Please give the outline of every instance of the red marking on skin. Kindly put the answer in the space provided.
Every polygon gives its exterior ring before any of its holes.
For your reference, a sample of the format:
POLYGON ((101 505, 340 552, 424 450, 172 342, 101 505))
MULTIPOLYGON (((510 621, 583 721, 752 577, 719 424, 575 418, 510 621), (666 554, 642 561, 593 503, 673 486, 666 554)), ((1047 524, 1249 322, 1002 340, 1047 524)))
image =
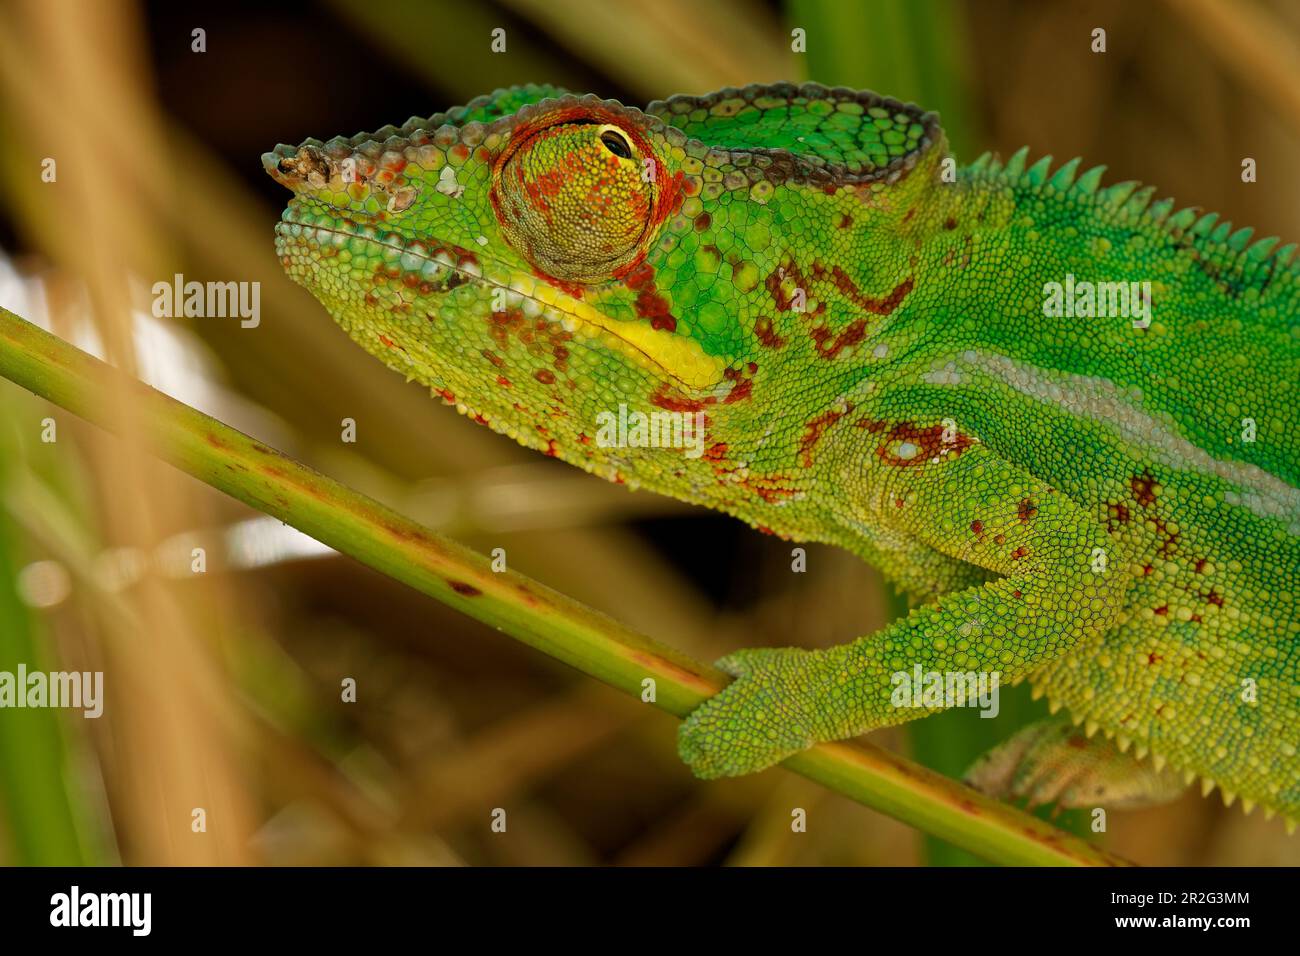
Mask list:
POLYGON ((900 498, 896 498, 894 501, 895 507, 900 509, 904 507, 904 500, 900 498))
POLYGON ((378 336, 381 343, 389 349, 396 349, 404 351, 406 350, 400 346, 381 332, 378 336))
POLYGON ((535 267, 532 270, 534 275, 573 298, 580 300, 584 297, 585 287, 580 284, 566 281, 550 275, 535 267))
POLYGON ((451 405, 456 405, 456 399, 454 395, 450 390, 442 389, 438 393, 443 399, 446 404, 451 405))
POLYGON ((885 297, 877 298, 862 295, 855 283, 838 265, 832 267, 830 275, 835 286, 856 305, 878 315, 890 315, 914 288, 914 279, 909 277, 899 284, 885 297))
POLYGON ((982 521, 976 520, 970 523, 970 529, 976 536, 982 536, 984 531, 982 521))
POLYGON ((1205 600, 1209 603, 1219 607, 1224 607, 1224 597, 1216 591, 1212 591, 1205 595, 1204 596, 1205 600))
POLYGON ((922 428, 910 422, 892 423, 863 419, 854 424, 873 433, 885 432, 885 440, 877 447, 877 456, 886 463, 898 467, 908 467, 925 465, 945 452, 956 457, 975 444, 974 439, 961 432, 953 433, 950 441, 944 442, 945 429, 940 423, 922 428), (917 446, 917 454, 907 459, 898 457, 891 449, 893 442, 908 442, 917 446))
MULTIPOLYGON (((654 212, 651 218, 650 229, 656 228, 670 216, 677 212, 685 198, 685 192, 684 185, 685 177, 682 172, 678 172, 669 178, 662 193, 658 196, 654 212)), ((662 180, 667 170, 662 163, 655 159, 656 171, 656 178, 662 180)), ((648 155, 650 150, 642 151, 648 155)))
POLYGON ((755 525, 756 530, 763 534, 776 536, 776 532, 772 529, 764 525, 758 524, 760 525, 755 525))
POLYGON ((753 383, 751 379, 744 379, 737 382, 731 391, 723 400, 723 404, 730 404, 742 401, 749 400, 752 396, 752 389, 753 383))
POLYGON ((711 224, 711 218, 710 214, 706 212, 701 212, 695 219, 693 224, 696 231, 704 231, 708 229, 711 224))
POLYGON ((705 407, 716 403, 716 399, 711 396, 702 400, 682 398, 665 394, 666 385, 661 384, 658 391, 650 397, 650 401, 653 405, 670 411, 681 412, 691 412, 702 411, 705 407))
POLYGON ((1149 520, 1155 525, 1158 532, 1163 535, 1165 539, 1162 543, 1158 553, 1167 556, 1173 554, 1177 547, 1177 544, 1180 538, 1180 533, 1170 531, 1165 520, 1160 517, 1154 517, 1149 520))
POLYGON ((907 210, 900 221, 905 224, 909 222, 914 216, 916 211, 915 206, 907 210))
POLYGON ((1014 561, 1022 560, 1029 552, 1027 547, 1021 546, 1012 551, 1009 558, 1014 561))
POLYGON ((590 445, 592 441, 591 437, 585 434, 580 432, 577 437, 580 444, 586 445, 590 445))
POLYGON ((498 384, 505 388, 509 388, 513 387, 512 383, 509 379, 504 376, 498 376, 496 380, 498 384))
POLYGON ((783 348, 787 341, 774 331, 772 318, 768 316, 759 316, 755 322, 754 333, 760 344, 765 347, 775 349, 783 348))
POLYGON ((545 385, 553 385, 556 380, 554 373, 547 369, 540 369, 533 372, 533 377, 539 382, 545 385))
POLYGON ((955 219, 950 217, 945 220, 944 225, 945 230, 953 230, 957 228, 957 223, 955 219))
POLYGON ((1163 605, 1156 607, 1153 611, 1154 615, 1167 616, 1169 612, 1169 609, 1167 605, 1163 605))
POLYGON ((1154 569, 1152 565, 1147 564, 1143 566, 1142 572, 1143 576, 1148 576, 1152 574, 1154 569))
POLYGON ((643 261, 624 278, 625 285, 636 294, 635 308, 638 315, 649 320, 653 329, 671 332, 676 331, 677 319, 672 314, 667 301, 657 290, 654 280, 655 275, 653 267, 643 261))
POLYGON ((1204 573, 1204 570, 1208 563, 1207 558, 1201 558, 1196 561, 1194 568, 1195 573, 1204 573))
POLYGON ((997 545, 1002 545, 1006 543, 1006 539, 1004 534, 998 534, 994 536, 994 543, 997 545))
POLYGON ((1119 502, 1107 504, 1108 514, 1107 518, 1108 530, 1112 532, 1116 531, 1119 525, 1126 524, 1130 519, 1130 512, 1126 504, 1119 502))
POLYGON ((1017 599, 1019 599, 1023 596, 1021 590, 1017 589, 1012 592, 1012 596, 1017 599))
POLYGON ((813 329, 810 333, 820 357, 824 359, 834 359, 838 354, 843 349, 859 343, 866 337, 866 323, 864 319, 856 319, 833 340, 829 346, 825 344, 831 335, 831 330, 826 326, 820 326, 813 329))
POLYGON ((783 499, 792 498, 796 493, 794 489, 782 487, 771 487, 747 482, 743 485, 748 488, 766 503, 774 505, 783 499))
POLYGON ((1018 517, 1021 523, 1026 523, 1038 513, 1038 507, 1029 499, 1022 499, 1018 505, 1018 517))
POLYGON ((450 157, 458 160, 462 163, 470 157, 470 148, 464 144, 455 144, 450 151, 450 157))
POLYGON ((477 423, 484 426, 489 426, 489 421, 481 414, 477 413, 473 416, 473 420, 477 423))
POLYGON ((1140 506, 1147 507, 1154 504, 1158 483, 1148 470, 1141 475, 1130 477, 1130 486, 1134 499, 1140 506))
POLYGON ((502 350, 509 350, 509 335, 511 330, 517 330, 524 322, 524 317, 521 309, 513 308, 503 312, 493 312, 489 314, 489 332, 502 350))
POLYGON ((456 593, 469 597, 475 597, 482 594, 481 590, 467 583, 452 579, 447 579, 448 584, 456 593))
POLYGON ((558 457, 558 453, 556 441, 553 439, 549 439, 544 454, 549 457, 558 457))
POLYGON ((737 482, 734 475, 735 468, 729 467, 726 458, 729 449, 727 444, 719 442, 711 445, 706 449, 702 457, 712 468, 720 484, 731 486, 737 485, 760 499, 767 504, 779 504, 782 500, 794 497, 798 492, 788 485, 788 478, 775 474, 764 475, 756 474, 747 474, 737 482))
POLYGON ((1204 619, 1198 614, 1192 614, 1189 619, 1192 623, 1201 623, 1204 619))
POLYGON ((481 354, 492 364, 499 369, 505 367, 505 363, 502 359, 489 349, 482 349, 481 354))
MULTIPOLYGON (((914 288, 914 277, 906 278, 884 297, 864 296, 853 279, 836 264, 829 269, 819 262, 814 262, 812 266, 813 278, 819 282, 829 282, 846 298, 861 309, 876 315, 890 315, 914 288)), ((811 334, 822 357, 833 358, 844 348, 859 342, 866 336, 866 320, 859 318, 832 340, 834 332, 824 325, 812 329, 811 334)), ((796 265, 789 263, 768 275, 765 284, 779 311, 788 311, 793 303, 793 293, 788 298, 782 285, 784 279, 789 278, 796 288, 811 292, 810 284, 796 265)), ((810 314, 815 316, 825 311, 827 302, 819 298, 817 308, 810 314)))
POLYGON ((812 419, 805 424, 805 433, 800 440, 799 451, 802 463, 806 467, 810 467, 813 462, 813 450, 829 427, 852 411, 853 406, 849 405, 843 410, 830 410, 812 419))
MULTIPOLYGON (((786 297, 782 286, 783 277, 780 268, 769 274, 765 281, 765 285, 775 304, 778 311, 788 311, 791 307, 793 299, 786 297)), ((796 287, 807 289, 806 285, 801 274, 797 268, 791 264, 786 267, 786 272, 790 273, 796 287)))
POLYGON ((853 218, 850 214, 844 213, 838 216, 836 222, 836 227, 843 229, 847 229, 851 227, 853 223, 853 218))
MULTIPOLYGON (((1153 652, 1148 654, 1148 666, 1153 665, 1163 660, 1163 656, 1157 654, 1153 652)), ((1160 608, 1155 613, 1161 613, 1160 608)), ((1167 610, 1167 608, 1163 610, 1167 610)))
POLYGON ((724 370, 724 377, 733 383, 732 389, 723 400, 723 404, 729 404, 750 399, 752 395, 752 380, 744 376, 743 370, 728 368, 724 370))

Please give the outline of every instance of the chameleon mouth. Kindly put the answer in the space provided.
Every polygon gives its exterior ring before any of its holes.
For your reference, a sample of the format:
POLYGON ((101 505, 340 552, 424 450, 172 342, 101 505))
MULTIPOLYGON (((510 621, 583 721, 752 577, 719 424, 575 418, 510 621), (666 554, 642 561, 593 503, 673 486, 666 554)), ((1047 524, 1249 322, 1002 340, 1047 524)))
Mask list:
POLYGON ((451 243, 408 238, 395 232, 351 219, 339 207, 301 195, 289 202, 276 226, 276 252, 287 266, 295 249, 307 246, 326 251, 363 247, 381 250, 384 260, 407 275, 413 288, 425 295, 445 294, 473 282, 501 292, 504 307, 522 307, 526 315, 541 316, 592 342, 596 346, 615 350, 630 360, 694 393, 711 393, 725 385, 725 363, 705 353, 693 341, 639 324, 612 319, 585 302, 531 274, 510 271, 508 282, 485 276, 482 261, 484 254, 451 243))

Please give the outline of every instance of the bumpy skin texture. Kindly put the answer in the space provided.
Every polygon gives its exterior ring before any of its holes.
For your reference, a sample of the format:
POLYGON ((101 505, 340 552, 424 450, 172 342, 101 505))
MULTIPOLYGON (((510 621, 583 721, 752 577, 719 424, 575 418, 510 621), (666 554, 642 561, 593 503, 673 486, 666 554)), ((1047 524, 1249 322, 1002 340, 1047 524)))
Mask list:
POLYGON ((445 114, 345 140, 278 147, 263 163, 294 195, 276 231, 281 262, 364 348, 485 425, 609 479, 708 505, 789 539, 839 544, 879 566, 915 598, 916 609, 881 632, 827 651, 742 650, 721 662, 738 679, 682 725, 681 754, 702 777, 754 772, 810 745, 910 719, 926 710, 892 707, 890 675, 900 671, 1000 671, 1004 683, 1022 678, 1119 743, 1292 817, 1300 811, 1300 761, 1296 749, 1300 576, 1300 272, 1293 247, 1262 241, 1126 183, 1101 189, 1100 171, 983 158, 952 175, 937 117, 867 92, 780 84, 656 102, 643 111, 537 86, 502 91, 445 114), (1089 281, 1150 281, 1151 326, 1139 330, 1129 318, 1044 318, 1044 285, 1072 276, 1089 281), (618 410, 704 412, 707 450, 695 459, 680 449, 600 447, 596 415, 618 410))

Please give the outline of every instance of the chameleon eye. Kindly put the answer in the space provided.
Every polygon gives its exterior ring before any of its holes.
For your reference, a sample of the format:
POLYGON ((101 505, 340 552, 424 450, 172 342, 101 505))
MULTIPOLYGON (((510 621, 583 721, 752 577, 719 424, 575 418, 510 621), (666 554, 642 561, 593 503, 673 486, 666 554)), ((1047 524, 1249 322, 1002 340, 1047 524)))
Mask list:
POLYGON ((622 133, 615 130, 607 130, 601 134, 601 142, 612 154, 624 159, 631 159, 631 147, 622 133))
POLYGON ((646 246, 656 199, 655 184, 642 175, 641 163, 627 161, 650 152, 649 147, 635 148, 637 137, 615 124, 573 120, 516 131, 493 172, 493 206, 508 242, 544 274, 568 281, 591 283, 607 280, 620 267, 629 264, 646 246))

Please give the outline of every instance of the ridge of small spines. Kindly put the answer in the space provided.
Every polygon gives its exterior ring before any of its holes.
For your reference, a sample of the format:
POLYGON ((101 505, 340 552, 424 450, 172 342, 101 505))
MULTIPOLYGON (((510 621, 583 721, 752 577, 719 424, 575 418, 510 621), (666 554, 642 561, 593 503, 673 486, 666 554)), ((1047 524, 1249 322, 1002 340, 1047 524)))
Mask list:
POLYGON ((1252 240, 1254 229, 1250 227, 1235 229, 1229 220, 1219 221, 1219 213, 1206 213, 1197 205, 1175 210, 1175 199, 1167 198, 1152 202, 1156 187, 1127 180, 1104 188, 1099 186, 1107 167, 1100 164, 1078 174, 1081 159, 1077 157, 1051 170, 1052 156, 1047 154, 1031 165, 1027 165, 1029 149, 1024 146, 1003 163, 991 152, 984 153, 967 168, 966 173, 973 178, 1001 181, 1038 189, 1049 187, 1062 194, 1080 197, 1095 197, 1101 206, 1134 222, 1145 219, 1162 228, 1174 239, 1189 235, 1235 253, 1244 267, 1256 268, 1274 259, 1276 266, 1300 275, 1300 243, 1281 244, 1277 236, 1252 240))
MULTIPOLYGON (((1158 773, 1166 769, 1169 762, 1167 757, 1153 750, 1144 744, 1136 744, 1132 737, 1106 727, 1075 708, 1066 706, 1063 702, 1048 696, 1049 712, 1054 716, 1064 708, 1069 709, 1069 716, 1074 726, 1083 726, 1086 737, 1091 738, 1100 730, 1107 739, 1113 741, 1120 752, 1127 754, 1132 747, 1134 758, 1141 762, 1149 758, 1153 767, 1158 773)), ((1230 807, 1237 801, 1238 793, 1229 790, 1212 778, 1190 769, 1170 768, 1182 774, 1185 785, 1190 786, 1199 780, 1202 797, 1208 797, 1217 786, 1225 807, 1230 807)), ((1300 820, 1285 813, 1281 813, 1288 835, 1294 835, 1300 820)), ((1251 815, 1258 804, 1257 800, 1242 797, 1240 805, 1244 815, 1251 815)), ((1048 694, 1045 685, 1031 683, 1031 698, 1038 701, 1048 694)), ((1265 820, 1271 820, 1279 812, 1266 804, 1263 809, 1265 820)), ((1021 681, 1013 681, 1013 687, 1021 681)))
MULTIPOLYGON (((463 118, 508 91, 499 89, 491 93, 480 95, 464 104, 426 117, 412 116, 400 126, 389 124, 370 132, 359 132, 349 136, 337 135, 326 141, 311 136, 296 145, 280 144, 273 151, 278 155, 291 157, 307 147, 318 149, 331 159, 337 160, 350 155, 373 160, 387 151, 400 151, 410 146, 466 141, 466 133, 471 141, 477 132, 491 126, 496 120, 463 123, 463 118)), ((544 99, 523 105, 517 113, 522 113, 544 99)), ((527 84, 522 89, 537 90, 542 88, 535 84, 527 84)))

